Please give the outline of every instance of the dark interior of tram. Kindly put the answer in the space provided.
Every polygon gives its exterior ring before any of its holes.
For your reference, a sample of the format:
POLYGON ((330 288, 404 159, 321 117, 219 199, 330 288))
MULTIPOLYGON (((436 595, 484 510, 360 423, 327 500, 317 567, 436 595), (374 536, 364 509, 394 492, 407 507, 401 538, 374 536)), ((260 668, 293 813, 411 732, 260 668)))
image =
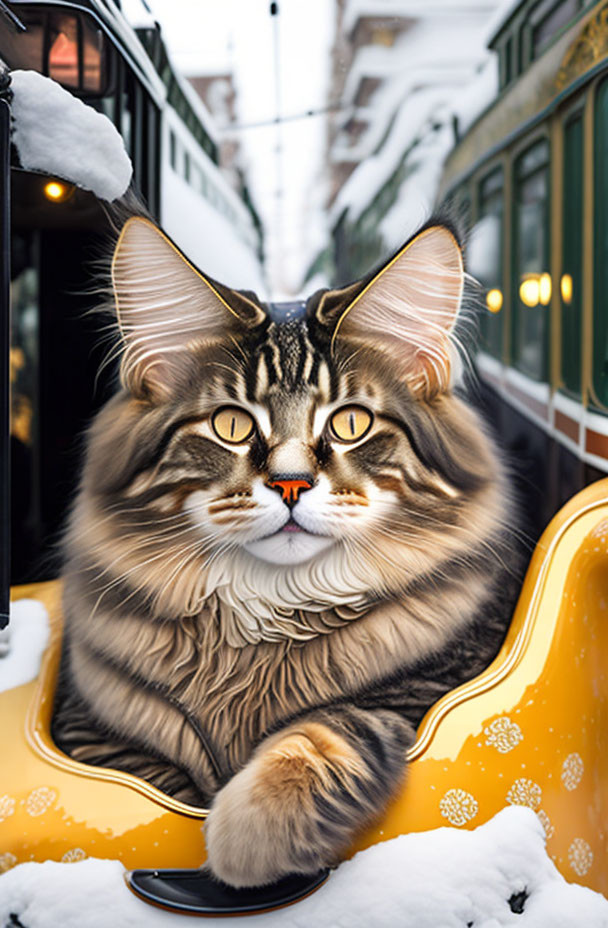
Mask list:
POLYGON ((16 421, 11 437, 12 481, 13 582, 29 581, 32 576, 52 576, 58 569, 57 543, 68 502, 75 489, 74 471, 78 470, 83 431, 94 413, 110 396, 115 369, 102 364, 108 353, 108 343, 102 332, 104 322, 97 313, 89 313, 99 300, 93 292, 96 266, 102 256, 102 243, 110 232, 110 224, 96 197, 82 190, 72 189, 63 203, 49 202, 44 193, 46 179, 36 174, 13 170, 12 213, 13 229, 11 283, 16 298, 13 309, 13 374, 18 389, 14 390, 12 415, 16 421))

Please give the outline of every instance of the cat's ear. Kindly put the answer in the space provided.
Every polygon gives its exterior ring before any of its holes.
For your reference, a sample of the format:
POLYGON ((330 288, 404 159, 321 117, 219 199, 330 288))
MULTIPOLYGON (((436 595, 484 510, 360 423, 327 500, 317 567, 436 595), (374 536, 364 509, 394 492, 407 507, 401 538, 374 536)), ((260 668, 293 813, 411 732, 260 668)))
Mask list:
POLYGON ((448 388, 455 349, 450 338, 461 304, 464 281, 462 252, 457 240, 446 226, 436 225, 423 230, 367 282, 340 292, 320 303, 317 312, 318 320, 333 329, 332 344, 342 336, 369 341, 388 352, 400 368, 410 388, 417 394, 429 398, 448 388))
POLYGON ((187 364, 192 346, 227 335, 239 328, 253 328, 266 320, 263 310, 252 301, 209 280, 192 266, 172 242, 150 221, 135 216, 128 220, 121 232, 112 260, 112 280, 118 323, 125 343, 121 371, 122 382, 135 395, 162 400, 170 394, 177 377, 187 364))

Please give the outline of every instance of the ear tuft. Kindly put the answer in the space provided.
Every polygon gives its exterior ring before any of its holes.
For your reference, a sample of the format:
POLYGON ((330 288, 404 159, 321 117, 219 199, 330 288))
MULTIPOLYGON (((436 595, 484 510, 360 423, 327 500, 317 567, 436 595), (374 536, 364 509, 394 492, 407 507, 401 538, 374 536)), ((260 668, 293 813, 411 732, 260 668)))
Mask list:
POLYGON ((112 278, 118 323, 125 342, 121 373, 124 385, 136 395, 162 400, 170 394, 177 374, 187 361, 187 355, 194 344, 218 338, 239 327, 250 327, 264 320, 264 311, 249 300, 237 300, 239 312, 235 311, 211 281, 194 268, 172 242, 149 220, 136 217, 128 220, 122 230, 116 246, 112 263, 112 278))
POLYGON ((435 225, 426 229, 409 242, 366 284, 348 304, 336 321, 332 343, 342 336, 360 340, 371 340, 390 354, 401 368, 404 377, 414 392, 427 398, 447 390, 450 384, 452 346, 450 338, 461 304, 464 281, 462 253, 456 238, 446 226, 435 225))

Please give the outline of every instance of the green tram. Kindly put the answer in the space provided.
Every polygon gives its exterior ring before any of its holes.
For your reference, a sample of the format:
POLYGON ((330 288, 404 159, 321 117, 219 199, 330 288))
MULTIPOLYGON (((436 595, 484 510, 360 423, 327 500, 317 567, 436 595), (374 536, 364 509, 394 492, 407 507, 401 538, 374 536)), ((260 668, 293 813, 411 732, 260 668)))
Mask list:
POLYGON ((608 472, 608 3, 574 0, 525 0, 515 5, 489 43, 499 56, 500 94, 457 143, 444 165, 440 198, 453 204, 471 230, 468 246, 469 270, 484 286, 477 365, 490 415, 523 476, 533 524, 540 527, 574 492, 608 472))

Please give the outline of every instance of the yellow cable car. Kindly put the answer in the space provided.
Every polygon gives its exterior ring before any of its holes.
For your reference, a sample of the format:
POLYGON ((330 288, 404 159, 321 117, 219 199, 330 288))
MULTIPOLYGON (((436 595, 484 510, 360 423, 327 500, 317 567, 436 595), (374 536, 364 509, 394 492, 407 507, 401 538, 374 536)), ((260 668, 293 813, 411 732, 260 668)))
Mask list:
MULTIPOLYGON (((607 727, 608 680, 604 657, 608 650, 608 479, 585 488, 556 515, 536 548, 505 643, 494 662, 483 674, 442 698, 425 716, 411 751, 408 779, 382 819, 360 836, 352 852, 404 833, 448 825, 470 829, 487 820, 507 804, 527 805, 537 812, 546 832, 548 851, 563 875, 603 893, 608 892, 608 873, 604 865, 608 848, 608 758, 603 741, 607 727)), ((128 868, 198 868, 204 860, 203 810, 175 801, 146 782, 124 772, 81 764, 64 755, 51 740, 50 723, 61 649, 62 627, 59 581, 14 588, 14 598, 38 598, 49 611, 51 634, 37 679, 0 694, 0 743, 12 746, 0 774, 0 864, 5 868, 29 860, 71 861, 90 856, 119 859, 128 868)))

